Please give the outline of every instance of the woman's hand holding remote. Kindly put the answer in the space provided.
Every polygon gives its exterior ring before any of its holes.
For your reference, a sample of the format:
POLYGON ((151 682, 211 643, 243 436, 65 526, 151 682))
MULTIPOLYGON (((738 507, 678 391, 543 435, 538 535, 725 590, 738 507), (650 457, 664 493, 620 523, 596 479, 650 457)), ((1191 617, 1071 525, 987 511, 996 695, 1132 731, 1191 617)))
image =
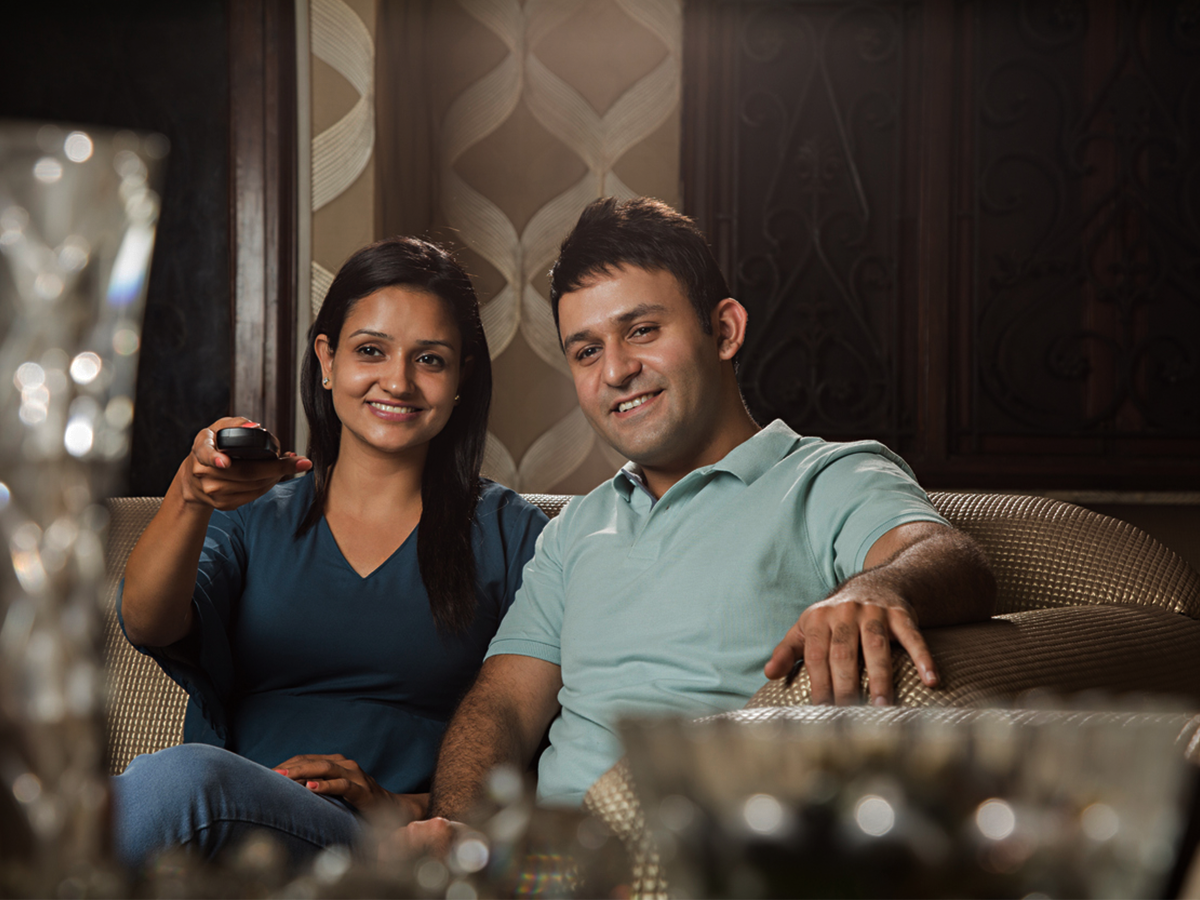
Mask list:
POLYGON ((217 449, 216 435, 221 429, 245 426, 260 427, 243 417, 227 417, 218 420, 197 434, 191 452, 180 468, 178 479, 185 502, 222 510, 233 510, 262 496, 283 478, 308 471, 313 466, 310 460, 290 452, 276 459, 237 459, 217 449))

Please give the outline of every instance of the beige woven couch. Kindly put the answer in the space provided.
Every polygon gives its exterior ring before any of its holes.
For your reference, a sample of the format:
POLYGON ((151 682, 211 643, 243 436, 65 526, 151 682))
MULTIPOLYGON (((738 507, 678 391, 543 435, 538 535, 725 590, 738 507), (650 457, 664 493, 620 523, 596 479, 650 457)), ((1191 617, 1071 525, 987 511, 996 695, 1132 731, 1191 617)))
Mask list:
MULTIPOLYGON (((944 516, 979 542, 993 562, 999 587, 998 616, 986 623, 927 630, 926 636, 942 674, 942 687, 932 691, 922 685, 907 655, 896 654, 897 703, 904 706, 981 706, 1008 702, 1035 687, 1058 693, 1140 691, 1180 695, 1192 707, 1200 709, 1200 576, 1173 552, 1132 526, 1066 503, 1040 498, 999 494, 933 493, 930 498, 944 516)), ((130 550, 159 505, 159 498, 120 498, 109 501, 111 516, 107 561, 110 574, 105 641, 110 684, 108 708, 110 771, 121 772, 134 756, 180 742, 186 695, 149 660, 132 649, 122 637, 112 608, 116 585, 130 550)), ((766 683, 748 706, 796 705, 808 702, 808 681, 803 674, 788 688, 781 682, 766 683)), ((571 498, 557 495, 528 495, 552 517, 571 498)))

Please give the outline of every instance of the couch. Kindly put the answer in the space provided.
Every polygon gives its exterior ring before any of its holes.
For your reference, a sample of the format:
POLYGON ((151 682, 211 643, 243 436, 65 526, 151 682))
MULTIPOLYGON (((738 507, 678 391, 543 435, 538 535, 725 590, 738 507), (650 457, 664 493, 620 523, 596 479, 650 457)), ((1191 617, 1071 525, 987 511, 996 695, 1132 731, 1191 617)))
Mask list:
MULTIPOLYGON (((1012 704, 1035 689, 1058 695, 1090 691, 1110 694, 1136 692, 1175 696, 1183 709, 1200 709, 1200 576, 1172 551, 1131 525, 1067 503, 1039 497, 988 493, 932 492, 929 497, 942 516, 977 540, 992 561, 998 584, 997 616, 987 622, 925 630, 925 636, 941 672, 941 687, 924 687, 906 653, 895 654, 896 702, 903 707, 981 707, 1012 704)), ((110 772, 121 772, 134 756, 180 742, 186 696, 152 661, 133 650, 122 636, 113 609, 116 587, 130 550, 159 505, 159 498, 118 498, 109 501, 110 521, 107 562, 110 579, 106 608, 105 649, 109 683, 107 715, 110 772)), ((636 851, 644 825, 623 763, 613 768, 589 793, 586 804, 635 850, 635 889, 648 894, 662 889, 653 861, 636 851)), ((792 683, 769 681, 749 700, 748 708, 806 705, 811 697, 807 677, 802 670, 792 683)), ((570 497, 530 493, 527 497, 553 517, 560 512, 570 497)))
MULTIPOLYGON (((894 661, 898 706, 983 706, 1010 702, 1032 689, 1068 694, 1082 691, 1174 693, 1200 709, 1200 576, 1172 551, 1131 525, 1064 502, 1030 496, 978 493, 932 492, 931 501, 948 520, 977 540, 991 559, 998 581, 997 616, 988 622, 926 630, 926 637, 943 677, 941 688, 925 688, 906 654, 897 653, 894 661)), ((158 507, 161 498, 113 498, 106 560, 109 573, 104 642, 109 682, 107 713, 110 771, 119 773, 135 756, 180 742, 186 696, 152 661, 133 650, 122 637, 114 612, 115 590, 129 552, 158 507)), ((806 704, 811 694, 803 671, 789 687, 781 681, 767 682, 747 705, 754 707, 806 704)), ((554 517, 570 497, 532 493, 528 498, 554 517)))

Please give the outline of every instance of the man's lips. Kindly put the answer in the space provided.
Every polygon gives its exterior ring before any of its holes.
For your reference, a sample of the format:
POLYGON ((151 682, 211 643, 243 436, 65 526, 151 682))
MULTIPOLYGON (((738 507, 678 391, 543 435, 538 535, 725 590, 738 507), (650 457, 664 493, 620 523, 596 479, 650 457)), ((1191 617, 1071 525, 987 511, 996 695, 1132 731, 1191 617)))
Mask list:
POLYGON ((661 393, 661 390, 641 393, 624 399, 615 404, 611 411, 618 414, 627 412, 638 407, 655 398, 661 393))

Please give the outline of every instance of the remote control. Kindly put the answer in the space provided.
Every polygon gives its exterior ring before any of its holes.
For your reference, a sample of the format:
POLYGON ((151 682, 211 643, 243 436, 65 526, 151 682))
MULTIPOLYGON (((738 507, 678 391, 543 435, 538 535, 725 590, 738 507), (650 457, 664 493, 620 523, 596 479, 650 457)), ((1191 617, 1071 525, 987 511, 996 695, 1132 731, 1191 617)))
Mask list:
POLYGON ((279 443, 270 432, 262 428, 252 427, 232 427, 219 430, 216 434, 216 449, 234 459, 274 459, 279 457, 279 443))

